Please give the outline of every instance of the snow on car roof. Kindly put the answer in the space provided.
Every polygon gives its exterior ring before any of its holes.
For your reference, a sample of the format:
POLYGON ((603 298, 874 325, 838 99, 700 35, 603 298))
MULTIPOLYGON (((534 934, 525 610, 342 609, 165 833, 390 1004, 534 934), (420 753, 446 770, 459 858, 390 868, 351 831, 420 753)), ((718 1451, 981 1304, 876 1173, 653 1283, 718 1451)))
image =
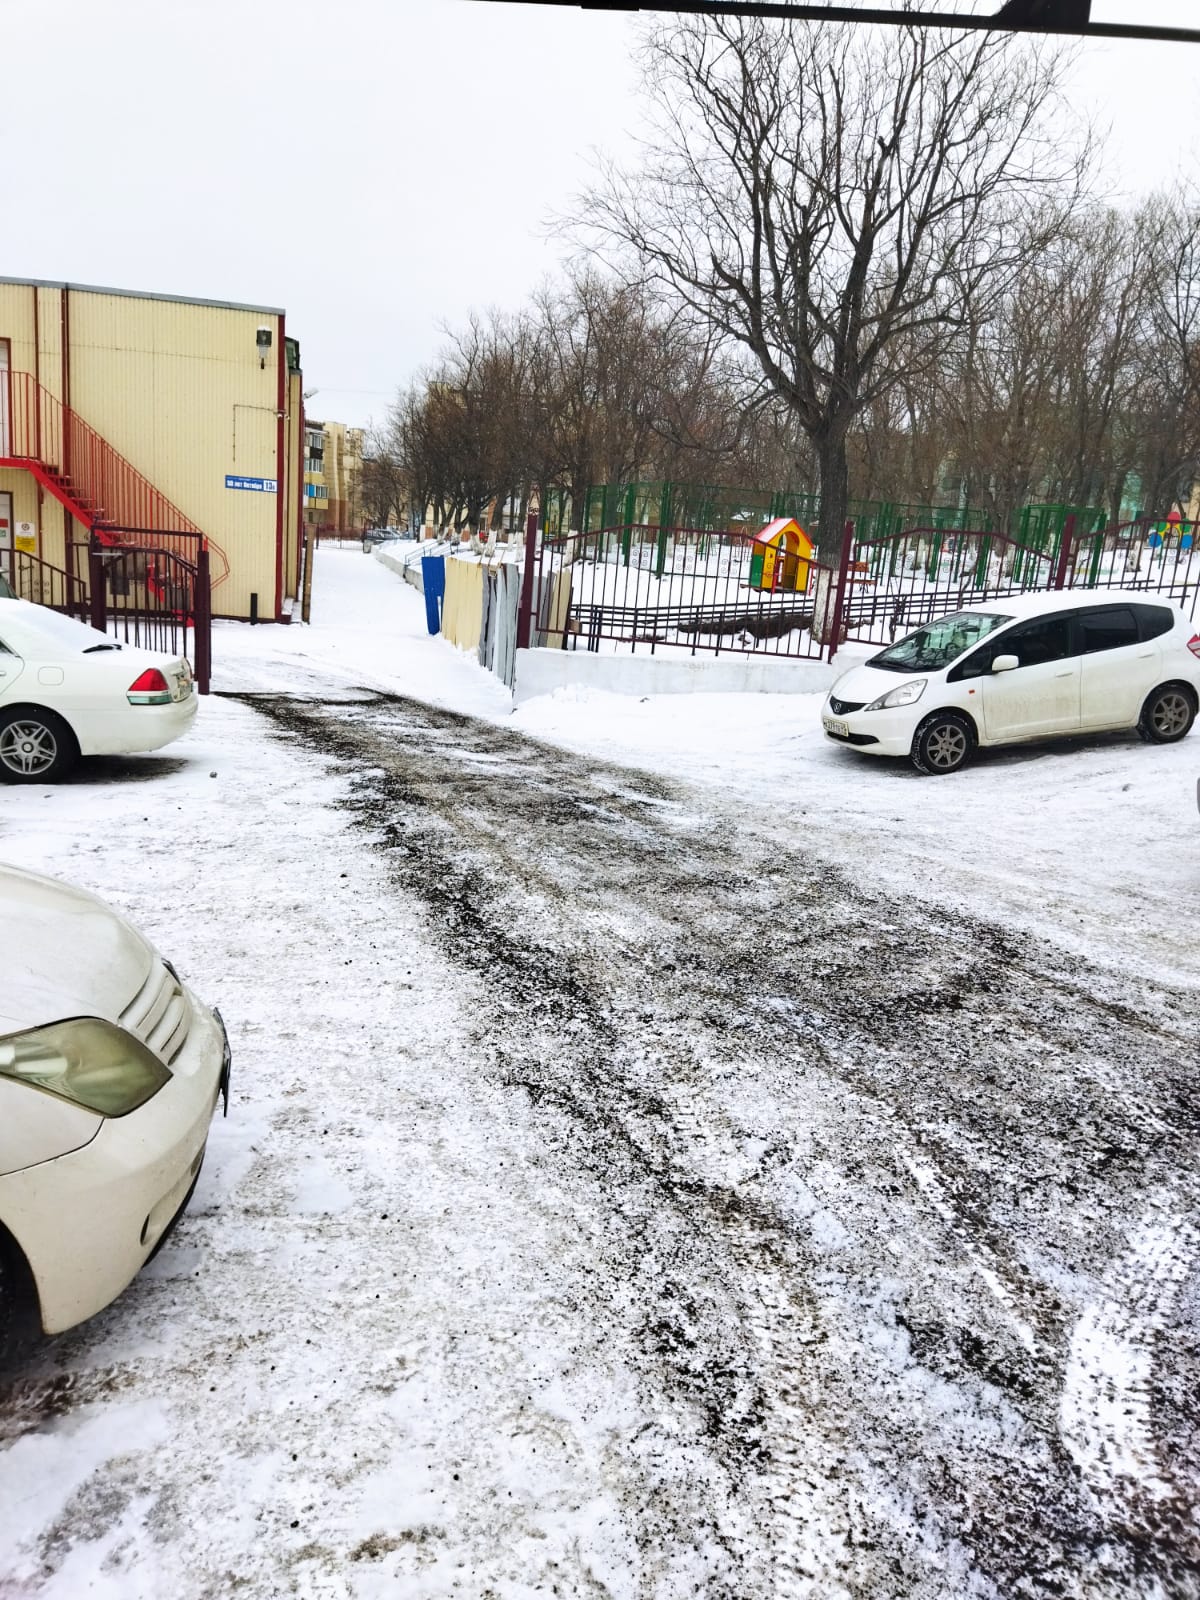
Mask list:
POLYGON ((1170 599, 1157 593, 1116 588, 1112 589, 1085 589, 1040 590, 970 603, 964 601, 961 609, 976 611, 1002 611, 1016 617, 1124 602, 1132 602, 1172 607, 1170 599))

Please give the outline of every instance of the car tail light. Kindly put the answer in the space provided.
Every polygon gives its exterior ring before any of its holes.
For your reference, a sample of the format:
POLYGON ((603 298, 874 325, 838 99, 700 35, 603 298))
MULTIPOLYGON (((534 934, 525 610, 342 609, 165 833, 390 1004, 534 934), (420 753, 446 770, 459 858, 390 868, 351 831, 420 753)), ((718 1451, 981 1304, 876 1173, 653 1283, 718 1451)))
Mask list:
POLYGON ((131 684, 127 692, 127 699, 132 705, 160 704, 171 703, 171 690, 161 670, 152 668, 145 671, 131 684))

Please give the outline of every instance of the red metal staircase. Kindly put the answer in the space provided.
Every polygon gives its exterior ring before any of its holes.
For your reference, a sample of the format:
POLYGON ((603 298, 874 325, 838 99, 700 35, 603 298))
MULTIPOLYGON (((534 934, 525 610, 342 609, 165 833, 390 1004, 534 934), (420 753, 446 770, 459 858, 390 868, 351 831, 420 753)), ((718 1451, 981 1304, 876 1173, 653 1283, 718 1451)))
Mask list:
MULTIPOLYGON (((6 375, 7 416, 0 409, 0 466, 27 470, 102 546, 158 549, 194 562, 200 546, 208 545, 213 589, 228 576, 229 564, 223 551, 87 422, 47 390, 29 373, 14 371, 6 375)), ((145 575, 152 588, 159 579, 150 562, 145 575)))

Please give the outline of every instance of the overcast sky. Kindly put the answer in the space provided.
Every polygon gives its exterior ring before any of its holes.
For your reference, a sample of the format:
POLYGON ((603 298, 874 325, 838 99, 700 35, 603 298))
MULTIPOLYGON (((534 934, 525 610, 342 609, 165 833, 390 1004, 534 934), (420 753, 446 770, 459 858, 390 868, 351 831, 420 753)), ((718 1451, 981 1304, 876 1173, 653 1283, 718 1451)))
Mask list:
MULTIPOLYGON (((545 238, 541 224, 587 183, 595 148, 627 155, 639 116, 636 17, 592 11, 467 0, 34 0, 0 0, 0 33, 7 63, 0 105, 5 274, 280 305, 301 345, 310 413, 360 423, 383 415, 395 389, 438 352, 441 324, 460 322, 472 307, 515 307, 555 265, 559 247, 545 238)), ((1112 126, 1109 153, 1113 185, 1135 195, 1200 164, 1200 118, 1195 110, 1200 47, 1132 44, 1082 46, 1072 95, 1112 126)), ((1200 0, 1093 0, 1093 19, 1200 25, 1200 0)), ((999 0, 925 0, 932 8, 992 10, 999 0)))

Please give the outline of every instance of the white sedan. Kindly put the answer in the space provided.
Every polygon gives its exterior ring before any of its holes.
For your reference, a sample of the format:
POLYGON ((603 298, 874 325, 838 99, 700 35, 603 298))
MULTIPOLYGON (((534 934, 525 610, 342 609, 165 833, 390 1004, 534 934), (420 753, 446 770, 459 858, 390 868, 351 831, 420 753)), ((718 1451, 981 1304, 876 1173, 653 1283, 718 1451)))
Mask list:
POLYGON ((131 753, 157 749, 180 737, 194 721, 197 703, 190 666, 185 659, 126 645, 71 618, 23 600, 0 598, 0 777, 11 782, 48 782, 63 777, 82 755, 131 753))
POLYGON ((1028 593, 992 601, 929 622, 837 679, 822 709, 823 730, 831 739, 870 755, 908 757, 922 774, 946 774, 963 767, 977 747, 1008 745, 1049 737, 1135 728, 1150 743, 1175 742, 1189 733, 1200 705, 1200 631, 1180 609, 1143 591, 1075 591, 1028 593))
POLYGON ((97 898, 62 882, 0 864, 0 921, 5 933, 5 966, 0 992, 0 1363, 39 1325, 46 1334, 62 1331, 98 1312, 118 1296, 165 1237, 196 1185, 217 1098, 228 1095, 229 1049, 220 1015, 204 1006, 132 926, 97 898))

